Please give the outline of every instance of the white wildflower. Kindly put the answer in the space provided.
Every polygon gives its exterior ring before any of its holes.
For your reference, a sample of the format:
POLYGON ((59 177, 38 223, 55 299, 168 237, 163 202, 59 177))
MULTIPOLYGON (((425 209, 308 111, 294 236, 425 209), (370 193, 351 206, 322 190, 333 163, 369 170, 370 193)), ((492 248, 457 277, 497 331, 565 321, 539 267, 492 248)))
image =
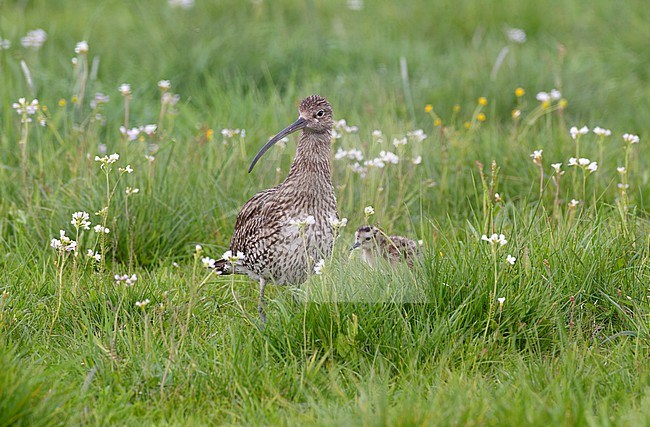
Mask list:
POLYGON ((22 115, 21 123, 28 123, 32 122, 32 118, 27 116, 32 116, 38 111, 40 107, 38 99, 34 99, 30 102, 27 102, 25 98, 19 98, 18 102, 12 104, 12 108, 14 108, 18 114, 22 115))
POLYGON ((72 214, 71 224, 77 229, 82 228, 80 229, 89 230, 91 223, 89 220, 89 214, 86 212, 80 211, 72 214))
POLYGON ((362 161, 364 156, 363 157, 363 153, 360 150, 356 149, 352 149, 348 151, 347 156, 349 159, 353 160, 362 161))
POLYGON ((572 139, 576 140, 580 135, 584 135, 588 133, 590 129, 586 126, 580 127, 582 128, 576 128, 578 127, 574 126, 570 128, 570 134, 572 138, 572 139))
MULTIPOLYGON (((201 259, 202 264, 207 268, 215 268, 216 266, 216 260, 206 256, 201 259)), ((229 255, 232 255, 231 251, 227 251, 224 255, 224 256, 229 253, 229 255)))
MULTIPOLYGON (((96 92, 92 100, 90 101, 90 105, 91 109, 95 110, 103 104, 109 103, 110 99, 111 98, 107 95, 101 92, 96 92)), ((96 119, 101 121, 102 117, 102 116, 97 114, 96 119)))
POLYGON ((66 234, 64 230, 60 230, 60 234, 59 239, 54 239, 56 238, 51 239, 50 246, 54 249, 63 252, 63 251, 68 252, 72 252, 76 251, 77 247, 77 242, 69 238, 66 234))
MULTIPOLYGON (((166 93, 163 93, 161 101, 162 101, 162 104, 167 105, 173 106, 177 104, 180 100, 180 95, 178 94, 173 94, 169 92, 164 92, 166 93)), ((242 132, 242 137, 244 137, 246 132, 242 132)))
POLYGON ((224 138, 223 143, 224 145, 228 143, 228 140, 237 136, 241 137, 245 137, 245 130, 238 129, 240 128, 234 129, 225 128, 221 130, 221 134, 224 138))
POLYGON ((346 158, 359 161, 363 160, 363 153, 359 150, 357 149, 343 150, 340 146, 334 156, 336 160, 338 160, 346 158))
POLYGON ((62 248, 62 244, 60 240, 55 238, 52 238, 49 246, 56 250, 61 250, 62 248))
POLYGON ((0 37, 0 50, 8 50, 11 46, 11 41, 7 39, 2 39, 2 37, 0 37))
POLYGON ((115 163, 119 158, 119 154, 115 153, 112 154, 107 156, 106 155, 102 157, 97 156, 96 155, 94 160, 99 162, 101 163, 100 167, 103 169, 108 165, 115 163))
POLYGON ((355 173, 359 174, 360 177, 364 179, 367 174, 367 169, 366 167, 361 165, 360 163, 356 162, 356 163, 352 165, 348 165, 349 168, 355 173))
POLYGON ((359 11, 363 9, 364 5, 364 1, 362 0, 347 0, 347 7, 351 10, 355 11, 359 11))
POLYGON ((621 166, 622 167, 617 167, 617 171, 621 174, 625 174, 626 172, 626 168, 621 166))
POLYGON ((119 172, 124 173, 129 173, 129 174, 133 172, 133 170, 130 165, 127 165, 127 166, 123 168, 119 168, 119 172))
POLYGON ((348 133, 355 133, 359 130, 357 126, 348 126, 346 120, 342 119, 337 121, 334 124, 334 128, 336 131, 348 133))
POLYGON ((507 37, 511 42, 521 44, 526 42, 526 34, 524 30, 517 28, 510 28, 506 29, 506 35, 507 37))
POLYGON ((231 263, 235 263, 236 262, 244 259, 245 258, 244 254, 240 251, 236 251, 238 252, 234 256, 231 250, 227 250, 222 256, 222 259, 231 263))
POLYGON ((633 134, 625 133, 622 137, 624 141, 632 144, 636 144, 639 143, 640 140, 638 136, 633 134))
POLYGON ((368 206, 364 208, 364 213, 366 216, 370 216, 375 214, 375 211, 373 207, 372 206, 368 206))
POLYGON ((165 91, 169 90, 171 88, 171 84, 169 80, 159 80, 157 84, 159 89, 165 91))
POLYGON ((506 262, 510 264, 510 265, 514 265, 516 261, 516 257, 515 257, 510 254, 508 254, 506 258, 506 262))
POLYGON ((364 161, 364 166, 369 167, 384 168, 385 166, 385 162, 380 158, 375 158, 373 159, 364 161))
POLYGON ((28 48, 39 49, 44 44, 47 39, 47 34, 44 30, 40 29, 36 29, 28 32, 27 35, 21 38, 21 46, 28 48))
POLYGON ((591 162, 587 167, 587 168, 590 172, 591 173, 595 172, 598 168, 598 166, 597 162, 591 162))
POLYGON ((502 246, 506 244, 507 242, 504 235, 502 234, 498 234, 494 233, 489 238, 486 234, 482 235, 481 240, 486 241, 491 244, 497 244, 497 243, 502 246))
POLYGON ((562 163, 552 163, 551 166, 556 174, 561 174, 562 171, 561 170, 562 163))
POLYGON ((348 219, 346 218, 339 219, 337 218, 333 218, 333 217, 328 219, 329 224, 335 229, 339 229, 347 226, 348 219))
POLYGON ((290 219, 289 222, 290 225, 299 228, 299 229, 303 229, 307 226, 315 224, 315 219, 313 215, 308 215, 303 219, 290 219))
POLYGON ((139 193, 139 188, 136 188, 126 187, 125 194, 128 196, 133 195, 139 193))
POLYGON ((324 272, 323 271, 325 265, 325 261, 324 259, 320 259, 315 265, 314 267, 314 271, 316 275, 320 275, 324 272))
POLYGON ((551 99, 550 95, 546 92, 542 92, 544 91, 537 93, 536 98, 538 101, 543 102, 547 102, 551 100, 551 99))
POLYGON ((194 5, 195 1, 193 0, 168 0, 168 4, 169 6, 175 8, 190 9, 195 6, 194 5))
POLYGON ((601 127, 597 126, 593 129, 593 133, 597 135, 602 137, 611 135, 611 130, 607 129, 599 128, 601 127))
POLYGON ((109 234, 110 232, 109 228, 105 227, 100 224, 97 224, 93 229, 96 233, 101 234, 101 233, 105 234, 109 234))
POLYGON ((542 160, 542 156, 543 150, 539 149, 541 150, 534 150, 534 151, 530 156, 533 160, 533 162, 537 164, 541 164, 542 160))
POLYGON ((124 275, 115 275, 114 278, 116 282, 116 284, 119 284, 123 282, 126 286, 133 286, 137 280, 137 277, 135 273, 130 276, 127 274, 124 275))
POLYGON ((348 153, 348 151, 344 150, 343 149, 339 147, 337 151, 334 156, 335 159, 338 160, 342 159, 347 157, 348 153))
POLYGON ((389 151, 385 151, 381 150, 380 153, 379 157, 383 162, 388 163, 396 164, 399 162, 399 158, 396 154, 389 151))
POLYGON ((150 124, 140 127, 140 131, 143 132, 148 135, 151 136, 155 133, 157 129, 157 125, 155 124, 150 124))
POLYGON ((418 156, 411 159, 411 160, 414 165, 417 165, 421 164, 422 160, 422 156, 418 156))
POLYGON ((81 41, 77 43, 74 50, 76 54, 87 54, 89 50, 89 46, 87 42, 85 41, 81 41))
POLYGON ((392 144, 396 147, 403 146, 401 145, 406 145, 408 141, 406 137, 402 137, 404 138, 394 138, 392 144))
POLYGON ((136 301, 135 305, 139 308, 140 308, 144 309, 150 302, 150 300, 148 299, 146 299, 142 301, 136 301))
POLYGON ((124 126, 120 126, 119 130, 122 135, 126 136, 129 141, 133 141, 137 139, 141 131, 141 129, 137 127, 132 128, 127 130, 124 126))
POLYGON ((569 207, 571 208, 575 208, 581 202, 575 199, 572 199, 568 204, 569 207))
POLYGON ((118 89, 122 96, 127 97, 128 97, 132 94, 131 89, 131 85, 127 83, 122 83, 118 88, 118 89))
POLYGON ((93 259, 93 260, 98 262, 101 261, 101 255, 99 252, 95 252, 91 249, 88 249, 87 251, 87 255, 88 257, 93 259))

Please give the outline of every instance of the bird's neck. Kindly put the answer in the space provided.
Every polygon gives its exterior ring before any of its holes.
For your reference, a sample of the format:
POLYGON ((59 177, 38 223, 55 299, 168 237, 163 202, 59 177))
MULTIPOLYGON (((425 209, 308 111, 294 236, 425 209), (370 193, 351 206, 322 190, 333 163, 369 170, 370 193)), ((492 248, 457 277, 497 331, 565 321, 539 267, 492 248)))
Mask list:
POLYGON ((322 183, 324 178, 331 186, 331 154, 330 152, 331 138, 329 133, 315 133, 303 130, 297 146, 296 154, 287 177, 287 181, 298 180, 308 183, 313 178, 322 183))

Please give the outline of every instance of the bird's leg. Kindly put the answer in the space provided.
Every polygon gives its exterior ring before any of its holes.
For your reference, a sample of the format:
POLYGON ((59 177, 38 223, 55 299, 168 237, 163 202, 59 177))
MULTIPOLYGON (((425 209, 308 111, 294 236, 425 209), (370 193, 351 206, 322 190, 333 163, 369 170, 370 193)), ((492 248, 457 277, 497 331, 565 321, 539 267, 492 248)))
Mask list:
POLYGON ((264 309, 265 302, 264 297, 265 284, 265 280, 264 278, 260 278, 259 286, 260 288, 260 292, 258 304, 258 312, 259 312, 262 323, 266 324, 266 315, 264 309))

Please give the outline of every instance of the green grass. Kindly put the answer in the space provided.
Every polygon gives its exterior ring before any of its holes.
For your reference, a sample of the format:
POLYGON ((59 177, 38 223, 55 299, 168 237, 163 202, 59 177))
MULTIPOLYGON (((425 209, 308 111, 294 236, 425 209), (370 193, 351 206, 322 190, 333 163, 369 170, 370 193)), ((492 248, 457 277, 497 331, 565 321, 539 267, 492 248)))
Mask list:
POLYGON ((165 1, 0 2, 0 37, 13 41, 0 57, 0 425, 278 425, 646 425, 650 423, 650 269, 649 172, 647 112, 650 107, 649 13, 644 1, 628 1, 624 7, 605 1, 498 2, 367 2, 361 11, 349 10, 345 1, 199 2, 191 10, 173 9, 165 1), (369 170, 365 178, 351 170, 352 159, 334 160, 334 176, 340 215, 349 219, 321 276, 314 276, 299 290, 270 286, 267 328, 261 328, 256 314, 257 284, 245 277, 214 277, 199 262, 202 255, 218 258, 226 250, 238 210, 250 196, 283 180, 293 155, 295 136, 286 148, 274 147, 250 175, 245 172, 253 155, 269 136, 295 119, 297 101, 314 92, 329 98, 337 117, 360 128, 334 141, 332 150, 356 148, 370 160, 386 149, 400 156, 399 164, 369 170), (413 269, 370 269, 348 250, 370 204, 377 212, 368 219, 389 232, 423 240, 423 260, 413 269), (566 162, 577 152, 568 128, 585 125, 613 130, 600 147, 593 133, 580 137, 580 156, 599 162, 597 172, 584 175, 566 162), (133 86, 128 127, 158 123, 157 133, 128 143, 118 132, 124 120, 124 100, 116 88, 125 81, 133 86), (22 96, 46 106, 47 126, 29 124, 27 137, 12 104, 22 96), (88 211, 92 225, 103 224, 112 230, 103 240, 91 229, 77 234, 69 220, 74 211, 88 211), (168 78, 181 100, 160 119, 161 95, 156 82, 168 78), (80 245, 78 258, 58 253, 49 246, 62 229, 80 245), (76 42, 89 41, 88 65, 97 64, 96 74, 71 66, 76 42), (39 51, 20 47, 20 37, 40 26, 49 38, 39 51), (94 158, 102 146, 121 157, 106 175, 94 158), (534 95, 556 87, 564 98, 543 110, 534 95), (397 148, 391 142, 420 127, 429 137, 397 148), (524 28, 528 38, 522 45, 507 41, 506 27, 524 28), (498 249, 480 239, 496 231, 509 241, 498 249), (89 103, 97 91, 110 95, 110 101, 94 112, 89 103), (244 128, 247 135, 222 142, 222 128, 244 128), (551 163, 564 163, 557 198, 551 163), (134 286, 115 283, 114 275, 137 274, 134 286), (641 142, 626 149, 622 133, 639 134, 641 142), (540 196, 540 171, 529 154, 543 148, 540 196), (88 249, 101 252, 103 260, 94 264, 85 254, 88 249), (493 67, 504 46, 509 50, 499 69, 493 67), (630 185, 624 196, 616 185, 624 179, 630 185), (20 61, 28 68, 34 84, 27 83, 20 61), (109 205, 105 221, 94 213, 109 205), (504 262, 508 253, 518 258, 514 266, 504 262), (401 74, 400 59, 408 67, 408 80, 401 74), (519 101, 514 92, 518 86, 527 91, 519 101), (516 107, 523 112, 517 121, 510 114, 516 107), (126 197, 126 186, 141 190, 126 197), (616 172, 628 160, 625 176, 616 172), (133 174, 119 172, 130 163, 133 174), (382 130, 382 142, 371 133, 382 130))

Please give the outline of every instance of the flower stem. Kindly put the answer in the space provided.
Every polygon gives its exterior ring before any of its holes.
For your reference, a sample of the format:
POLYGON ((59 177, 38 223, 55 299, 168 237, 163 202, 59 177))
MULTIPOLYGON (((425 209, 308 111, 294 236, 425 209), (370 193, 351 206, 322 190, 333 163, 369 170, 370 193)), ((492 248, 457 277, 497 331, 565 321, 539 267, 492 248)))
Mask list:
POLYGON ((59 266, 58 273, 58 298, 56 311, 51 323, 48 338, 48 344, 53 334, 53 329, 59 315, 62 303, 63 281, 62 277, 65 260, 65 252, 59 252, 58 262, 59 266))

